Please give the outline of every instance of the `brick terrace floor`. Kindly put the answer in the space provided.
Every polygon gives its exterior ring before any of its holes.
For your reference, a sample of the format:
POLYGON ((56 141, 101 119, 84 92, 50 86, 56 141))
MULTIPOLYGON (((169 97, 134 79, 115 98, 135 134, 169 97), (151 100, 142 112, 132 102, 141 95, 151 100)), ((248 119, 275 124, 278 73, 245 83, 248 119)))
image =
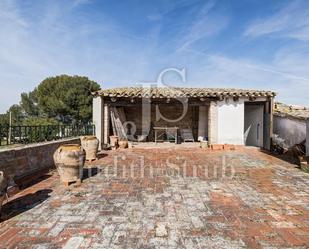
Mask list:
POLYGON ((216 248, 309 248, 309 174, 302 172, 293 165, 254 149, 246 148, 234 151, 204 151, 200 149, 169 149, 145 150, 139 149, 110 151, 103 154, 101 159, 88 166, 93 168, 92 173, 98 173, 85 179, 80 187, 72 186, 65 188, 59 181, 59 177, 54 170, 49 177, 18 193, 3 206, 3 220, 0 225, 0 248, 216 248))

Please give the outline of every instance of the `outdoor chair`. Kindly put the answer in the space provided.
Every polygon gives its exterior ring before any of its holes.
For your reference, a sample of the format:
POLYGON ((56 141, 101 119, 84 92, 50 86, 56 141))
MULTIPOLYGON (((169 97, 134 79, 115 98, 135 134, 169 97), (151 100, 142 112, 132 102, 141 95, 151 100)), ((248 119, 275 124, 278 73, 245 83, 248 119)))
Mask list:
POLYGON ((178 141, 175 139, 177 139, 174 131, 165 130, 167 131, 165 133, 167 141, 169 142, 173 141, 174 142, 178 141))
POLYGON ((183 142, 194 142, 194 138, 193 136, 192 129, 188 128, 184 129, 180 129, 181 139, 182 137, 183 142))

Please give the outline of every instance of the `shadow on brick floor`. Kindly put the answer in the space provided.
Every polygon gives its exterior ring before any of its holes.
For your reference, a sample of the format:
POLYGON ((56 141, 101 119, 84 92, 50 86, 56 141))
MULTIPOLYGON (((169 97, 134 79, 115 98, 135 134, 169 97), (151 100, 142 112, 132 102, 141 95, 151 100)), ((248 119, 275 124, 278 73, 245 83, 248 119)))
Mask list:
POLYGON ((108 154, 107 153, 103 153, 101 150, 97 155, 97 158, 98 160, 108 156, 108 154))
POLYGON ((81 180, 84 180, 94 176, 98 174, 99 172, 99 171, 98 167, 87 167, 89 168, 84 168, 83 171, 83 179, 81 180))
POLYGON ((33 208, 43 202, 49 198, 52 191, 51 189, 44 189, 42 190, 38 190, 37 192, 28 194, 27 195, 10 200, 3 205, 1 211, 1 217, 0 221, 2 222, 6 220, 8 220, 16 216, 17 215, 29 210, 33 208))
POLYGON ((281 160, 295 166, 295 168, 300 168, 299 164, 299 160, 294 157, 291 155, 286 153, 284 154, 278 154, 270 153, 269 151, 261 150, 259 150, 263 153, 269 155, 273 157, 281 160))
POLYGON ((51 176, 49 173, 50 169, 46 169, 39 171, 35 171, 18 177, 14 177, 14 181, 17 185, 20 191, 21 190, 22 190, 32 186, 38 183, 47 179, 51 176))

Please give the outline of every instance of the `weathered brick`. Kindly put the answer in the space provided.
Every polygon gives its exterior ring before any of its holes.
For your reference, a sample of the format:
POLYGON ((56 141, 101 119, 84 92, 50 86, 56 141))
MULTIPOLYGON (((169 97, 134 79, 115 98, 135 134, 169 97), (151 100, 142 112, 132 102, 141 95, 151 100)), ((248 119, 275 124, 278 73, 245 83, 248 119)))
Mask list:
POLYGON ((160 248, 279 248, 285 247, 294 248, 307 248, 309 244, 309 228, 308 193, 307 189, 308 175, 286 162, 252 149, 243 148, 233 151, 207 151, 200 149, 145 150, 139 149, 103 152, 107 155, 96 162, 97 166, 103 169, 102 173, 90 176, 78 187, 71 186, 66 188, 59 184, 59 175, 54 172, 46 179, 23 190, 3 206, 2 215, 4 220, 0 225, 0 248, 18 247, 27 248, 99 248, 160 248), (216 174, 216 170, 222 174, 222 156, 225 156, 225 163, 233 168, 233 173, 226 178, 216 174), (136 158, 144 157, 144 168, 154 173, 135 174, 142 169, 136 158), (121 155, 125 158, 117 170, 113 164, 114 157, 121 155), (181 169, 173 174, 167 174, 176 168, 181 169), (199 165, 194 175, 193 165, 199 165), (134 175, 130 175, 133 163, 134 175), (205 175, 209 170, 211 174, 205 175))

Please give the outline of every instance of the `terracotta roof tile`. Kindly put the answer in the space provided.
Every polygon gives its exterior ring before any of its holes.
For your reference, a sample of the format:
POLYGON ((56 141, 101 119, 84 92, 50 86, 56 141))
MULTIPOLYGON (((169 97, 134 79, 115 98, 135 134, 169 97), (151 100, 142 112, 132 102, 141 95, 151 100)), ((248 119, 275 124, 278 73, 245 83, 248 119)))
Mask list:
POLYGON ((274 115, 282 117, 287 117, 305 120, 309 118, 309 109, 308 107, 300 106, 287 105, 282 103, 275 103, 274 111, 274 115))
POLYGON ((144 97, 157 98, 180 97, 210 97, 229 96, 242 97, 240 96, 251 97, 249 96, 256 97, 262 96, 265 97, 274 97, 276 94, 272 91, 254 90, 237 89, 219 88, 175 88, 155 87, 151 88, 133 87, 127 87, 123 88, 104 89, 94 93, 96 95, 106 96, 113 97, 144 97))

